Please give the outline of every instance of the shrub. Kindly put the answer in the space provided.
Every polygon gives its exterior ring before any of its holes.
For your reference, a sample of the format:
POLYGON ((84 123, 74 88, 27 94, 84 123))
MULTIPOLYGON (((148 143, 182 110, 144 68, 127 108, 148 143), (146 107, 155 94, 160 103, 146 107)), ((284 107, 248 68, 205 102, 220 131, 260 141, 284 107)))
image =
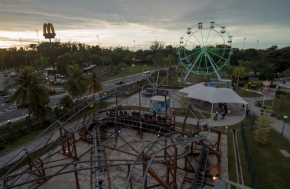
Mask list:
POLYGON ((282 94, 283 95, 287 95, 287 92, 280 90, 276 90, 275 94, 278 99, 280 94, 281 95, 282 94))

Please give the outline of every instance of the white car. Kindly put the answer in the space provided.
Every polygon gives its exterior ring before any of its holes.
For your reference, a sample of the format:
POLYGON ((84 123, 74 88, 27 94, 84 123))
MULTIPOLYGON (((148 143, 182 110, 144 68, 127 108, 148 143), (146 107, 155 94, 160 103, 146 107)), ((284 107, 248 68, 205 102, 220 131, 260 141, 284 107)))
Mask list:
POLYGON ((9 75, 11 77, 15 77, 16 75, 16 73, 14 72, 10 72, 9 75))

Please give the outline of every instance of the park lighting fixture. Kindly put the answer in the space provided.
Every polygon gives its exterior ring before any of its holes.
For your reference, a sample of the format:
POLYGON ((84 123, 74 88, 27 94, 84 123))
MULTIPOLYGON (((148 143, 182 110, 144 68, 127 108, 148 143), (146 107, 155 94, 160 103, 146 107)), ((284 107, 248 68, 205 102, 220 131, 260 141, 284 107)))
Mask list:
POLYGON ((121 132, 119 128, 117 131, 118 134, 121 132))
POLYGON ((286 121, 287 123, 287 120, 285 120, 289 117, 288 116, 286 113, 284 116, 284 121, 281 134, 281 137, 283 137, 284 128, 285 124, 286 121))

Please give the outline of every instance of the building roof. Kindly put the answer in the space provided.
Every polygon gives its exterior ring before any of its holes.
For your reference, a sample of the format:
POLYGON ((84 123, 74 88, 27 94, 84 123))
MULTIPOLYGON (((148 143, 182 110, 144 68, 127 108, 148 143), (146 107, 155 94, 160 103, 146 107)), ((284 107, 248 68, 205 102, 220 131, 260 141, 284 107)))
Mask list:
POLYGON ((210 102, 211 103, 232 103, 249 104, 235 92, 231 89, 227 88, 223 88, 207 87, 205 85, 201 84, 197 84, 180 90, 178 91, 188 93, 188 97, 201 100, 210 102))
POLYGON ((89 70, 97 66, 93 64, 89 66, 82 69, 85 71, 89 70))

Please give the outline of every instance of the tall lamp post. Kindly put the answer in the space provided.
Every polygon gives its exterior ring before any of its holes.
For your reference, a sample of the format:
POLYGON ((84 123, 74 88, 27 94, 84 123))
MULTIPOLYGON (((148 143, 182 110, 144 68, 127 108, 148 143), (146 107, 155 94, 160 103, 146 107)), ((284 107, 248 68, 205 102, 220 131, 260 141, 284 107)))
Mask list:
POLYGON ((125 82, 124 79, 124 68, 122 66, 122 72, 123 78, 123 82, 125 82))
MULTIPOLYGON (((133 61, 132 66, 133 68, 135 65, 134 63, 135 59, 136 58, 132 58, 133 61)), ((135 72, 134 74, 134 83, 135 81, 135 72)))
POLYGON ((15 70, 14 59, 13 61, 13 56, 11 55, 12 62, 13 66, 14 71, 15 70))
POLYGON ((258 46, 259 40, 257 40, 256 49, 256 51, 258 46))
POLYGON ((98 47, 99 45, 99 36, 97 34, 96 36, 98 40, 98 47))
POLYGON ((246 37, 244 39, 243 48, 243 52, 244 50, 244 49, 246 37))
POLYGON ((27 55, 23 55, 25 56, 26 67, 27 65, 27 57, 26 59, 27 55))
POLYGON ((285 124, 286 121, 287 123, 286 118, 287 120, 288 116, 286 113, 284 116, 284 121, 281 134, 281 137, 283 137, 284 128, 285 124))

